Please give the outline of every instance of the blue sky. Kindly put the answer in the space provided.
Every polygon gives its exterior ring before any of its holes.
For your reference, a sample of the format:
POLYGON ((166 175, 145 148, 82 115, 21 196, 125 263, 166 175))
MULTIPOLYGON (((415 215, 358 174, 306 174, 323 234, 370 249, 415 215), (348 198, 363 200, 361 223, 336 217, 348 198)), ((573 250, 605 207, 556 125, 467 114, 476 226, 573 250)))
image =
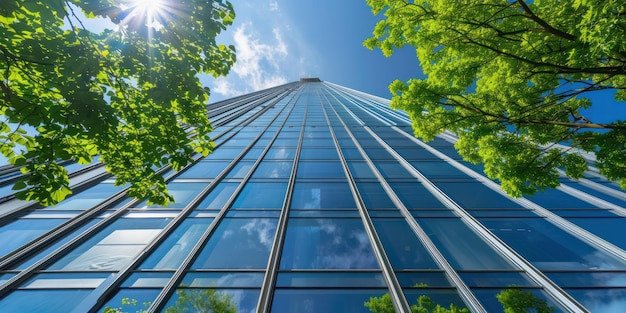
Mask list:
POLYGON ((387 87, 395 78, 404 80, 421 75, 414 48, 408 47, 401 49, 388 59, 378 50, 371 51, 362 46, 362 42, 370 36, 375 24, 383 17, 373 15, 365 0, 335 1, 326 0, 318 1, 301 1, 269 0, 255 1, 233 0, 236 14, 235 22, 218 39, 219 43, 234 44, 237 50, 237 62, 227 77, 215 79, 211 77, 203 77, 202 82, 211 88, 210 103, 237 95, 278 85, 284 83, 295 81, 302 77, 315 77, 375 95, 390 98, 390 94, 387 87))

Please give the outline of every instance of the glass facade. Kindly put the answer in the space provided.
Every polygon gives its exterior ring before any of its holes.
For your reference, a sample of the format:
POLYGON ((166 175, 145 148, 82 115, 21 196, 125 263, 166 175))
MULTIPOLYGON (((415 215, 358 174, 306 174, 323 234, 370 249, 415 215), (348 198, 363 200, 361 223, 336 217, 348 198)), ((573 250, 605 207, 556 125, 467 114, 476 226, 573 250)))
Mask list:
POLYGON ((513 289, 543 300, 557 312, 623 312, 626 307, 626 195, 615 184, 592 172, 579 182, 563 178, 563 186, 533 197, 514 199, 505 195, 496 183, 486 178, 478 166, 466 163, 453 151, 455 136, 447 133, 426 144, 414 138, 407 114, 389 109, 387 100, 316 79, 303 80, 208 105, 207 112, 214 126, 215 152, 178 172, 161 168, 175 201, 166 208, 126 197, 126 186, 115 186, 98 161, 83 167, 67 161, 75 193, 53 208, 14 199, 10 186, 20 174, 12 168, 0 170, 0 312, 102 312, 106 307, 122 311, 177 312, 200 310, 212 302, 236 308, 236 312, 370 312, 365 302, 388 295, 396 312, 408 312, 422 295, 447 308, 452 304, 477 312, 503 312, 497 294, 513 289))

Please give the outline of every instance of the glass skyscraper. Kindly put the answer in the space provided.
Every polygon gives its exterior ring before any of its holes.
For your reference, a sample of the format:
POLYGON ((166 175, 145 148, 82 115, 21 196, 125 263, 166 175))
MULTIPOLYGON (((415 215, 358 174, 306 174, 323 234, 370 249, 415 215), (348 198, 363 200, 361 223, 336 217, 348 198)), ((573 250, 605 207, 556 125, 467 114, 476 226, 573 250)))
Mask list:
POLYGON ((165 208, 125 197, 125 187, 116 187, 99 162, 85 166, 66 162, 75 193, 55 207, 41 207, 32 202, 19 201, 12 196, 11 184, 19 177, 19 170, 0 168, 0 312, 100 312, 106 309, 127 312, 185 312, 215 303, 234 307, 237 312, 370 312, 364 302, 388 296, 397 312, 408 312, 423 294, 444 307, 454 304, 474 312, 503 312, 496 295, 506 290, 519 290, 543 300, 558 312, 626 312, 626 193, 593 171, 577 182, 563 178, 561 187, 530 197, 515 199, 506 196, 495 183, 485 177, 480 166, 465 163, 453 150, 454 134, 445 134, 426 144, 413 137, 408 115, 389 109, 387 100, 311 78, 208 105, 216 148, 214 153, 177 172, 161 168, 176 202, 165 208))

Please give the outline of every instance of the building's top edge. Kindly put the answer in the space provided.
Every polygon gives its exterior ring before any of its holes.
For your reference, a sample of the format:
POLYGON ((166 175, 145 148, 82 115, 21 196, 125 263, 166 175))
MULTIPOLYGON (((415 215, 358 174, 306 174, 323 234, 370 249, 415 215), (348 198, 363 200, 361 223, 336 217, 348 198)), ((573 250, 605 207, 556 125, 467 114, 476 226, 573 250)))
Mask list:
POLYGON ((312 78, 300 78, 300 82, 321 82, 321 80, 320 79, 315 77, 310 77, 312 78))

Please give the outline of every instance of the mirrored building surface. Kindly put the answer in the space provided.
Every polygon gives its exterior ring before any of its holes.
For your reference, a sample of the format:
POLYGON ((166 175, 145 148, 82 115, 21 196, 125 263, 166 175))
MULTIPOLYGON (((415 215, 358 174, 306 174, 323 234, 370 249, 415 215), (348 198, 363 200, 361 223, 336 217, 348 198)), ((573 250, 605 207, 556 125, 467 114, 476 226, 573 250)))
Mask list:
POLYGON ((464 162, 453 150, 454 134, 445 134, 426 144, 413 137, 408 115, 389 109, 387 100, 317 79, 311 78, 208 105, 208 113, 213 125, 216 150, 179 172, 161 169, 176 202, 165 208, 125 197, 125 186, 117 187, 98 161, 86 166, 66 162, 75 193, 55 207, 43 207, 14 199, 11 188, 20 171, 3 167, 0 178, 0 311, 5 312, 153 312, 193 312, 209 305, 222 305, 237 312, 371 312, 364 302, 386 296, 397 312, 408 312, 422 295, 443 306, 457 305, 473 312, 503 312, 497 294, 513 289, 543 300, 557 312, 626 312, 626 195, 615 184, 592 172, 580 181, 562 180, 562 187, 531 197, 516 199, 506 196, 495 183, 484 176, 481 167, 464 162))

